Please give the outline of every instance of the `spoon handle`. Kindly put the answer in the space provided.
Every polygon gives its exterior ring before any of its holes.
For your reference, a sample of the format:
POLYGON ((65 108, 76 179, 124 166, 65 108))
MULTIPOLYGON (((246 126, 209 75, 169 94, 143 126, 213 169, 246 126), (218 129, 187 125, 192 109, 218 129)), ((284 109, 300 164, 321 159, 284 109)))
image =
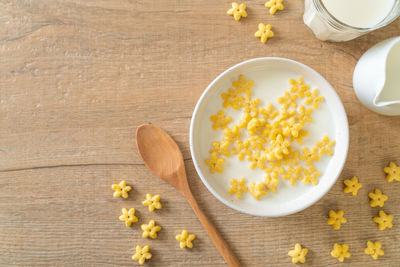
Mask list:
POLYGON ((240 263, 226 242, 220 234, 215 227, 208 219, 204 213, 200 208, 197 203, 193 195, 190 191, 186 191, 185 196, 204 228, 227 263, 231 267, 239 267, 240 263))

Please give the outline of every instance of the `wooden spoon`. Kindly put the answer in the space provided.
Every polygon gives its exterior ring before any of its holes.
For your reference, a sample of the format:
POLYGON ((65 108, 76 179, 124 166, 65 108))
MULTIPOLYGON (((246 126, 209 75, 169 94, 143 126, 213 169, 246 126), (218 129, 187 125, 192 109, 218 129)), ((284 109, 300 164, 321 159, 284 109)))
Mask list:
POLYGON ((238 260, 230 249, 225 241, 213 225, 207 218, 203 211, 199 207, 191 191, 188 183, 182 154, 178 146, 169 135, 159 128, 152 125, 141 125, 137 130, 136 142, 140 154, 146 166, 157 176, 175 187, 179 191, 180 191, 187 200, 215 245, 229 266, 241 266, 238 260))

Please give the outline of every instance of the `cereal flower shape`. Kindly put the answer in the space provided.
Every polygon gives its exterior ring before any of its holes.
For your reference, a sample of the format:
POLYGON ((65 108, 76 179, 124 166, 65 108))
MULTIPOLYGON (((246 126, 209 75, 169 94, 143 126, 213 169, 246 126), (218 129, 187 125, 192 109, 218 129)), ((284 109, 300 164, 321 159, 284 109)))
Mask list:
POLYGON ((247 17, 246 6, 244 3, 240 4, 240 5, 235 2, 232 3, 232 8, 227 11, 227 14, 233 16, 236 21, 238 21, 243 17, 247 17))
POLYGON ((376 260, 378 259, 378 256, 382 256, 384 255, 384 251, 381 249, 382 245, 382 243, 380 242, 375 242, 368 241, 367 244, 367 249, 366 247, 365 252, 367 255, 371 255, 372 258, 376 260))
POLYGON ((229 157, 230 155, 229 146, 230 148, 230 143, 228 142, 222 142, 222 143, 218 141, 214 141, 210 150, 209 151, 210 155, 211 154, 214 152, 215 152, 220 155, 225 155, 223 156, 229 157))
POLYGON ((144 206, 148 206, 148 210, 151 212, 152 212, 156 209, 162 209, 162 206, 160 202, 160 195, 157 195, 153 196, 150 194, 146 194, 146 201, 145 199, 142 203, 144 206))
POLYGON ((225 116, 225 114, 223 110, 219 110, 216 115, 214 115, 210 116, 210 119, 213 123, 212 128, 215 130, 219 128, 224 129, 232 120, 232 118, 228 116, 225 116))
POLYGON ((124 221, 127 227, 130 227, 132 223, 134 223, 138 221, 138 219, 135 215, 135 210, 134 208, 130 208, 129 211, 125 208, 123 208, 122 211, 122 215, 119 216, 119 220, 124 221))
POLYGON ((340 229, 342 222, 343 224, 347 222, 347 219, 343 217, 344 213, 343 210, 340 210, 336 212, 334 210, 330 210, 329 213, 329 218, 327 222, 328 224, 333 226, 334 229, 340 229))
POLYGON ((292 79, 289 80, 289 82, 292 86, 290 90, 291 93, 296 93, 299 98, 303 98, 305 97, 305 93, 310 89, 309 85, 305 84, 304 83, 304 79, 301 77, 299 77, 298 80, 292 79))
POLYGON ((177 239, 180 243, 180 248, 184 249, 185 247, 192 248, 193 248, 193 244, 192 241, 197 237, 193 234, 189 234, 186 230, 183 230, 181 234, 176 236, 176 241, 177 239))
POLYGON ((246 156, 248 156, 252 154, 252 150, 249 148, 250 144, 250 141, 246 141, 242 142, 241 140, 237 140, 235 143, 235 148, 233 148, 232 153, 234 154, 238 154, 238 158, 241 162, 245 157, 246 156))
POLYGON ((344 184, 347 186, 344 189, 344 193, 350 193, 354 196, 356 196, 358 192, 358 191, 362 186, 362 184, 358 182, 358 178, 355 176, 350 179, 348 179, 344 180, 344 184))
POLYGON ((240 133, 240 128, 236 125, 235 125, 231 127, 233 128, 227 128, 229 127, 224 128, 224 134, 223 141, 227 143, 232 143, 239 139, 241 134, 240 133))
MULTIPOLYGON (((244 94, 248 97, 252 96, 251 95, 251 89, 253 85, 254 87, 254 81, 250 80, 247 80, 244 75, 239 75, 238 80, 232 82, 232 86, 234 86, 235 87, 238 94, 246 93, 244 94)), ((254 100, 257 102, 257 99, 254 100)))
POLYGON ((249 192, 256 200, 260 200, 261 196, 263 196, 267 194, 266 188, 264 183, 258 183, 250 182, 250 187, 249 192))
POLYGON ((300 159, 306 163, 307 166, 312 165, 312 163, 320 160, 320 157, 318 153, 318 149, 319 148, 315 147, 310 150, 309 148, 305 147, 302 150, 303 153, 300 155, 300 159))
POLYGON ((292 263, 296 263, 295 264, 299 262, 301 263, 305 263, 306 259, 306 256, 308 252, 308 249, 306 248, 302 248, 301 244, 297 243, 296 242, 294 249, 295 250, 290 250, 288 253, 289 256, 292 257, 292 263))
POLYGON ((378 224, 378 226, 379 230, 383 230, 387 228, 392 228, 393 215, 387 214, 382 210, 379 211, 379 216, 375 217, 374 217, 373 221, 378 224))
POLYGON ((370 206, 373 207, 378 207, 376 206, 382 207, 384 206, 384 202, 388 199, 388 196, 383 194, 382 193, 380 189, 375 189, 374 193, 370 192, 368 195, 368 196, 371 200, 370 201, 370 206))
POLYGON ((388 166, 384 168, 384 172, 387 174, 386 178, 388 182, 391 182, 395 180, 398 181, 400 181, 400 166, 397 166, 394 162, 390 162, 389 166, 388 166))
POLYGON ((152 239, 156 239, 157 237, 157 232, 158 232, 162 229, 161 226, 156 225, 154 220, 150 220, 148 224, 142 224, 141 227, 142 231, 143 229, 142 237, 145 238, 151 237, 152 239))
POLYGON ((295 185, 297 180, 301 180, 303 178, 302 173, 303 169, 301 165, 299 165, 295 167, 289 166, 287 167, 287 171, 285 175, 282 177, 285 179, 290 180, 290 185, 295 185))
POLYGON ((345 258, 350 258, 351 254, 348 252, 349 248, 350 247, 346 244, 341 245, 335 242, 333 250, 331 252, 331 256, 336 258, 341 262, 343 262, 345 258))
POLYGON ((272 150, 271 152, 267 154, 267 156, 269 160, 278 159, 282 159, 284 155, 288 155, 289 153, 290 141, 287 141, 289 140, 283 138, 281 134, 278 134, 278 135, 275 140, 271 140, 270 143, 272 146, 272 150))
POLYGON ((305 169, 303 170, 304 174, 304 178, 303 183, 305 184, 312 183, 313 185, 317 185, 318 183, 318 177, 321 176, 321 172, 316 169, 314 165, 311 165, 309 169, 305 169))
POLYGON ((239 94, 236 89, 230 88, 229 88, 227 92, 223 92, 221 95, 221 97, 223 100, 224 101, 222 106, 225 108, 227 108, 230 106, 236 110, 239 110, 241 102, 244 100, 244 97, 239 94))
POLYGON ((262 43, 266 43, 268 38, 270 38, 274 36, 274 34, 271 29, 271 25, 269 24, 266 25, 262 23, 261 22, 258 26, 258 30, 259 31, 255 32, 254 36, 260 38, 260 39, 262 43))
POLYGON ((124 198, 128 198, 128 192, 132 189, 131 187, 126 185, 126 181, 124 180, 117 184, 113 184, 111 189, 115 191, 113 195, 113 197, 117 198, 122 196, 124 198))
POLYGON ((312 92, 309 91, 305 92, 305 96, 307 97, 304 102, 304 104, 308 105, 312 105, 314 109, 320 108, 319 107, 319 103, 324 101, 325 100, 324 97, 320 96, 319 95, 319 90, 314 88, 312 92))
POLYGON ((274 13, 278 10, 282 10, 284 9, 284 5, 282 4, 283 0, 269 0, 269 1, 265 3, 265 7, 268 8, 271 15, 276 14, 274 13))
POLYGON ((221 159, 216 152, 211 153, 211 158, 205 160, 206 165, 209 166, 210 173, 215 173, 216 170, 218 173, 222 173, 223 171, 223 164, 225 163, 225 159, 221 157, 221 159))
POLYGON ((264 178, 265 186, 265 187, 271 191, 271 193, 276 193, 277 191, 276 187, 277 187, 279 183, 278 174, 277 174, 273 172, 273 174, 267 173, 266 177, 264 178))
POLYGON ((150 250, 148 245, 147 245, 142 248, 143 247, 139 246, 140 245, 136 246, 136 253, 132 256, 132 260, 138 261, 140 265, 142 265, 144 264, 146 260, 148 260, 152 258, 152 255, 149 250, 150 250))
POLYGON ((266 155, 263 154, 259 151, 255 151, 252 155, 248 156, 248 161, 250 161, 251 162, 250 167, 250 169, 253 169, 258 168, 262 170, 265 169, 265 162, 267 159, 266 155))
POLYGON ((241 198, 243 193, 248 191, 248 187, 246 186, 246 182, 247 182, 245 178, 243 178, 239 180, 232 178, 230 182, 231 186, 228 190, 228 193, 231 194, 235 194, 238 199, 240 199, 241 198))
POLYGON ((335 145, 335 141, 334 140, 330 140, 328 136, 324 136, 322 140, 322 141, 317 142, 316 145, 319 149, 319 155, 322 156, 325 154, 331 156, 333 155, 333 151, 332 147, 335 145))

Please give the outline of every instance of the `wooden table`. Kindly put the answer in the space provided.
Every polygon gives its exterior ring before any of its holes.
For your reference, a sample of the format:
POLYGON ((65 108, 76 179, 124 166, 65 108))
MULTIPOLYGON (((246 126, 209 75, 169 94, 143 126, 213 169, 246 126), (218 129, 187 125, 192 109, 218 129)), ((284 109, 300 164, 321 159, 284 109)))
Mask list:
POLYGON ((138 125, 151 122, 170 133, 182 149, 192 190, 200 205, 230 244, 244 266, 292 266, 287 253, 298 241, 309 249, 306 266, 337 266, 339 262, 329 255, 334 242, 349 243, 352 257, 340 266, 400 266, 400 205, 400 183, 386 183, 382 169, 391 159, 400 164, 400 118, 380 116, 368 110, 359 103, 352 89, 352 71, 362 53, 379 41, 400 34, 400 19, 383 29, 346 43, 328 43, 317 40, 302 22, 303 0, 285 1, 286 9, 274 16, 268 14, 263 1, 248 0, 248 18, 237 22, 225 14, 231 1, 84 0, 0 1, 0 266, 132 266, 132 249, 138 244, 149 244, 154 255, 149 266, 225 266, 224 262, 187 203, 173 188, 152 175, 142 163, 135 146, 135 132, 138 125), (206 86, 222 71, 243 60, 264 56, 277 56, 290 58, 308 65, 320 73, 334 86, 344 103, 350 124, 350 146, 347 163, 337 183, 324 198, 310 208, 296 214, 280 218, 259 218, 239 213, 225 206, 210 194, 196 174, 189 151, 189 124, 195 104, 206 86), (118 219, 122 207, 136 207, 142 223, 154 218, 163 228, 157 240, 142 240, 139 224, 127 229, 118 219), (372 219, 379 209, 369 207, 367 193, 377 187, 390 197, 383 209, 395 216, 393 229, 379 231, 372 219), (344 209, 348 222, 337 232, 325 223, 329 209, 344 209), (161 193, 164 209, 151 214, 140 204, 147 192, 161 193), (180 250, 174 235, 184 228, 197 235, 194 250, 180 250), (112 198, 111 184, 126 179, 134 188, 128 200, 112 198), (364 184, 357 198, 343 194, 343 180, 356 174, 364 184), (385 256, 375 262, 363 252, 367 240, 383 241, 385 256), (253 36, 259 22, 271 23, 276 36, 265 45, 253 36))

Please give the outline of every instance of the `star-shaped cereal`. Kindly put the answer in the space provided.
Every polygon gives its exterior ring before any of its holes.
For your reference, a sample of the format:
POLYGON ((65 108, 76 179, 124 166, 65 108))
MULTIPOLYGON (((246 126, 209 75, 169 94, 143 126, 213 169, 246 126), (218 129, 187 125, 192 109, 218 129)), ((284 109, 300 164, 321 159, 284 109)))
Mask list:
POLYGON ((189 234, 186 230, 183 230, 181 234, 176 236, 176 241, 177 239, 180 243, 180 248, 184 249, 185 247, 192 248, 193 248, 193 244, 192 241, 197 237, 193 234, 189 234))
POLYGON ((295 264, 299 262, 301 263, 305 263, 306 259, 306 256, 308 252, 308 249, 306 248, 302 248, 301 244, 297 243, 296 242, 294 249, 289 251, 288 254, 292 259, 292 263, 296 263, 295 264))
POLYGON ((132 260, 138 261, 140 265, 142 265, 146 262, 145 261, 152 258, 152 255, 149 250, 149 246, 147 245, 142 248, 143 247, 139 246, 140 245, 136 246, 136 253, 132 256, 132 260))
POLYGON ((384 168, 384 172, 387 174, 386 178, 388 182, 391 182, 395 180, 398 181, 400 181, 400 166, 397 166, 394 162, 390 162, 388 166, 384 168))
POLYGON ((289 80, 289 83, 293 86, 290 88, 290 92, 292 93, 296 93, 300 99, 305 97, 305 93, 310 89, 309 85, 305 84, 304 85, 304 81, 303 77, 299 77, 298 80, 292 79, 289 80))
POLYGON ((240 199, 241 198, 243 193, 248 191, 248 187, 246 186, 246 182, 247 182, 245 178, 239 179, 241 180, 237 180, 234 178, 232 178, 230 182, 231 186, 228 190, 228 193, 231 194, 235 194, 238 199, 240 199))
POLYGON ((239 139, 240 139, 241 134, 240 133, 240 128, 236 125, 235 125, 231 127, 233 128, 227 128, 229 127, 224 128, 224 134, 223 141, 227 143, 232 143, 239 139))
POLYGON ((221 95, 221 97, 223 100, 224 101, 222 106, 225 108, 227 108, 230 106, 236 110, 239 110, 241 102, 244 100, 244 97, 237 92, 238 91, 232 88, 229 88, 227 92, 223 92, 221 95))
POLYGON ((320 96, 319 95, 319 90, 315 88, 312 92, 309 91, 305 92, 306 100, 305 98, 304 104, 308 105, 312 105, 314 109, 320 108, 319 107, 319 103, 324 101, 325 100, 324 97, 320 96))
POLYGON ((232 118, 228 116, 225 116, 225 112, 223 110, 219 110, 216 115, 214 115, 210 116, 210 119, 213 123, 212 128, 215 130, 219 128, 224 129, 232 120, 232 118))
POLYGON ((212 146, 208 153, 213 154, 211 153, 215 152, 219 155, 223 155, 227 157, 231 156, 230 155, 229 146, 230 148, 230 143, 228 142, 223 141, 222 143, 218 141, 214 141, 213 143, 212 141, 212 146))
POLYGON ((354 196, 356 196, 358 192, 358 191, 362 186, 362 184, 358 182, 358 178, 355 176, 350 179, 348 179, 344 180, 344 184, 347 186, 344 189, 344 193, 350 193, 354 196))
POLYGON ((264 183, 258 182, 260 183, 250 182, 250 185, 249 192, 256 200, 260 200, 261 197, 266 195, 267 193, 266 188, 264 183))
POLYGON ((374 193, 370 192, 368 195, 368 196, 371 200, 370 201, 370 206, 373 207, 378 207, 376 206, 382 207, 384 206, 384 202, 388 199, 388 196, 381 193, 383 192, 379 189, 375 189, 374 193))
POLYGON ((284 5, 282 4, 283 0, 269 0, 269 1, 265 3, 265 7, 268 8, 271 15, 276 14, 274 13, 278 10, 282 10, 284 9, 284 5))
POLYGON ((267 155, 268 160, 281 159, 285 156, 284 155, 289 155, 290 141, 286 139, 280 134, 278 134, 275 140, 271 140, 270 142, 271 146, 271 149, 267 155))
POLYGON ((119 220, 124 221, 127 227, 130 227, 132 223, 134 223, 138 221, 138 219, 135 215, 135 210, 134 208, 130 208, 129 211, 125 208, 123 208, 122 211, 122 215, 119 216, 119 220))
POLYGON ((248 156, 248 161, 251 162, 250 167, 250 169, 253 169, 258 168, 262 170, 265 169, 265 163, 267 159, 266 155, 265 155, 259 151, 255 151, 252 155, 248 156))
POLYGON ((227 14, 233 16, 236 21, 238 21, 243 17, 247 17, 246 7, 247 6, 243 3, 239 5, 238 3, 234 2, 232 4, 232 8, 227 11, 227 14))
POLYGON ((312 165, 308 168, 310 169, 303 169, 304 177, 303 183, 305 184, 312 183, 313 185, 317 185, 318 183, 318 179, 321 175, 321 172, 316 169, 314 165, 312 165))
POLYGON ((327 155, 331 156, 333 155, 333 151, 332 147, 335 145, 335 141, 334 140, 330 140, 328 136, 326 135, 325 135, 322 140, 316 143, 316 147, 318 147, 319 151, 319 155, 322 156, 326 154, 327 155))
POLYGON ((246 157, 244 156, 248 156, 252 154, 252 150, 248 148, 250 147, 250 141, 246 140, 246 141, 237 140, 235 143, 235 147, 232 149, 232 153, 238 155, 238 159, 241 161, 246 157))
POLYGON ((340 229, 341 225, 347 222, 347 219, 343 217, 344 213, 343 210, 338 210, 336 213, 334 210, 330 210, 329 213, 329 218, 327 222, 330 226, 331 224, 334 229, 340 229))
POLYGON ((113 195, 113 197, 117 198, 122 196, 124 198, 128 198, 128 192, 132 189, 131 186, 128 186, 127 187, 125 179, 118 184, 113 184, 111 189, 115 191, 113 195))
POLYGON ((157 195, 153 196, 150 194, 146 194, 146 201, 145 199, 142 203, 142 205, 147 206, 149 211, 152 212, 156 209, 162 209, 162 205, 160 202, 160 195, 157 195))
POLYGON ((218 173, 222 173, 223 171, 223 164, 225 163, 225 159, 221 157, 220 158, 216 152, 212 152, 210 158, 205 160, 205 164, 209 167, 210 173, 214 173, 217 171, 218 173))
POLYGON ((265 176, 264 181, 266 189, 270 190, 271 193, 276 193, 277 189, 275 188, 277 187, 279 183, 279 178, 278 180, 277 176, 278 175, 274 176, 269 173, 267 173, 266 178, 265 176))
POLYGON ((381 249, 382 245, 382 243, 380 242, 376 242, 368 241, 367 244, 367 248, 365 248, 365 252, 367 255, 371 255, 372 258, 376 260, 378 259, 378 256, 382 256, 384 255, 384 251, 381 249))
POLYGON ((312 165, 313 162, 316 162, 320 160, 320 158, 317 147, 313 147, 311 150, 308 148, 303 146, 302 153, 300 156, 300 160, 304 161, 308 166, 312 165))
POLYGON ((295 185, 297 181, 298 180, 302 180, 303 178, 302 173, 303 169, 304 168, 300 165, 294 167, 289 165, 286 172, 283 176, 284 179, 290 180, 290 185, 295 185))
MULTIPOLYGON (((245 94, 247 98, 251 96, 251 89, 253 85, 254 87, 254 81, 250 80, 247 80, 244 75, 239 75, 238 80, 232 82, 232 86, 235 87, 236 90, 238 94, 242 94, 243 93, 245 94)), ((259 102, 259 99, 254 99, 254 101, 259 102)), ((243 102, 240 104, 244 104, 243 102)), ((258 103, 257 104, 258 106, 258 103)))
POLYGON ((348 252, 349 246, 346 244, 341 245, 335 242, 333 250, 331 252, 331 256, 336 258, 341 262, 343 262, 345 258, 350 258, 351 254, 348 252))
POLYGON ((378 226, 379 230, 383 230, 387 228, 392 228, 393 215, 387 214, 382 210, 380 210, 378 214, 380 215, 378 216, 373 218, 373 221, 378 224, 378 226))
POLYGON ((266 43, 268 38, 270 38, 274 36, 274 34, 271 29, 271 25, 269 24, 266 25, 262 23, 261 22, 258 26, 258 30, 259 31, 255 32, 254 36, 260 38, 260 39, 262 43, 266 43))
POLYGON ((144 238, 151 237, 152 239, 156 239, 157 237, 157 232, 158 232, 162 229, 161 226, 156 225, 154 220, 150 220, 148 224, 142 224, 141 227, 142 231, 143 229, 142 237, 144 238))

